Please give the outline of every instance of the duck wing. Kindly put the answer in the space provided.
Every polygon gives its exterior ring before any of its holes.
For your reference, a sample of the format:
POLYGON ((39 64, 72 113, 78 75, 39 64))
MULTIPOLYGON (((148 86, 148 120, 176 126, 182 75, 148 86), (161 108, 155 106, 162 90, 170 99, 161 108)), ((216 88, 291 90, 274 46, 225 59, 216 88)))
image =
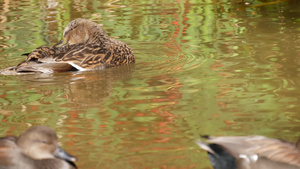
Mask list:
POLYGON ((68 51, 61 57, 56 57, 56 62, 63 62, 68 63, 74 67, 79 70, 98 69, 104 69, 102 68, 117 66, 135 62, 133 53, 130 47, 126 44, 120 41, 115 40, 110 38, 110 41, 99 45, 89 44, 82 44, 78 45, 70 46, 68 51))
POLYGON ((70 64, 61 62, 57 62, 54 58, 64 54, 65 50, 66 49, 60 48, 40 47, 38 48, 37 48, 33 51, 27 56, 26 60, 20 63, 15 67, 10 69, 12 72, 13 70, 17 73, 29 73, 34 72, 49 73, 58 72, 69 71, 73 68, 70 64))

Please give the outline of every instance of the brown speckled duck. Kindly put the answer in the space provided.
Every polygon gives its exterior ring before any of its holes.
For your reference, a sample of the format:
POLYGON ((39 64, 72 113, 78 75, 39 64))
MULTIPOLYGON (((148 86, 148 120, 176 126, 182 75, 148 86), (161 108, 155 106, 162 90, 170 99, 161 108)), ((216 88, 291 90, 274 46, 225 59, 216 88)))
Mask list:
POLYGON ((207 143, 197 140, 196 142, 200 147, 208 152, 210 162, 215 169, 300 169, 300 143, 299 139, 296 144, 276 139, 264 137, 265 136, 241 136, 221 137, 217 137, 203 136, 207 139, 207 143))
POLYGON ((19 137, 9 136, 0 138, 0 168, 3 169, 76 169, 76 165, 72 162, 76 161, 76 158, 70 155, 65 152, 58 146, 58 142, 56 134, 51 128, 44 126, 35 126, 22 133, 19 137))
POLYGON ((100 69, 132 63, 135 61, 133 53, 130 47, 126 44, 120 41, 110 38, 102 28, 97 23, 84 19, 75 19, 68 24, 64 30, 63 37, 60 42, 52 47, 41 47, 37 48, 28 55, 26 60, 17 65, 18 66, 1 70, 0 73, 5 74, 20 74, 36 72, 47 73, 70 71, 77 70, 82 71, 87 70, 100 69))

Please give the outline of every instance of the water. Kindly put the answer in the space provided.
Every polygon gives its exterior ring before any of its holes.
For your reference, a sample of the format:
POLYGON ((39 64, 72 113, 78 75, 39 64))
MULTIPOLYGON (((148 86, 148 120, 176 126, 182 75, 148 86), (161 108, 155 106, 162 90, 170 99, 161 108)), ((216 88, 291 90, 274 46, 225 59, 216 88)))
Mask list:
POLYGON ((75 1, 65 0, 32 1, 26 0, 14 1, 4 0, 0 5, 0 69, 14 66, 26 58, 20 54, 29 52, 37 47, 45 45, 51 46, 60 40, 64 27, 72 20, 79 17, 90 19, 102 25, 104 30, 112 37, 127 43, 132 49, 136 57, 136 64, 97 71, 59 73, 19 76, 0 76, 0 135, 18 134, 33 125, 48 125, 57 131, 62 147, 78 157, 78 167, 83 169, 106 168, 189 168, 206 169, 211 168, 206 153, 200 150, 194 142, 201 134, 220 135, 248 135, 257 134, 294 141, 300 136, 299 127, 300 71, 299 66, 300 38, 299 2, 294 0, 270 3, 252 0, 247 3, 232 1, 158 1, 75 1))

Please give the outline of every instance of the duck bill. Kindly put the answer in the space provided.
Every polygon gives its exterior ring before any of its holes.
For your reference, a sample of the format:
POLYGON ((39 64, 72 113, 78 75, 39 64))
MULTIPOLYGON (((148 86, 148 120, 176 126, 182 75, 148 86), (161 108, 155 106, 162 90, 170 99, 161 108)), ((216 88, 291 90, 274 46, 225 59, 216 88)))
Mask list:
POLYGON ((68 43, 68 41, 64 38, 63 37, 61 41, 60 39, 60 42, 53 46, 56 47, 65 47, 68 43))
POLYGON ((203 142, 199 140, 196 140, 195 142, 199 147, 208 152, 212 154, 215 154, 215 152, 210 148, 208 144, 203 142))
POLYGON ((73 156, 64 151, 62 148, 59 147, 58 146, 54 155, 57 159, 58 158, 68 161, 75 162, 77 160, 76 157, 73 156))

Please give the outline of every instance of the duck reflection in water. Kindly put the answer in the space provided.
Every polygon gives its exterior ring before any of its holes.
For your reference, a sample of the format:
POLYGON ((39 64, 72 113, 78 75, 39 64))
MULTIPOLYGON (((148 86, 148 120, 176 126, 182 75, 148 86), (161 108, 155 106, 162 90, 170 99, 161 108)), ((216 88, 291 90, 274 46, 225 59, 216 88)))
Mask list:
POLYGON ((262 136, 243 136, 221 137, 217 137, 203 136, 208 143, 197 140, 196 142, 200 147, 208 152, 210 162, 215 169, 300 169, 300 153, 299 146, 300 140, 295 144, 280 140, 276 139, 269 138, 262 136))
POLYGON ((72 162, 76 162, 76 158, 70 155, 61 149, 58 145, 57 135, 51 128, 43 126, 37 126, 31 128, 19 135, 19 137, 9 136, 0 138, 0 168, 3 169, 76 169, 76 165, 72 162))
POLYGON ((32 73, 36 72, 43 73, 49 73, 80 70, 78 71, 101 69, 132 63, 135 61, 133 53, 130 47, 126 44, 120 41, 110 38, 102 28, 97 23, 84 19, 75 19, 68 24, 64 30, 63 37, 60 42, 52 47, 41 47, 37 48, 27 55, 27 59, 16 66, 4 69, 0 71, 1 74, 10 75, 14 75, 32 73))

